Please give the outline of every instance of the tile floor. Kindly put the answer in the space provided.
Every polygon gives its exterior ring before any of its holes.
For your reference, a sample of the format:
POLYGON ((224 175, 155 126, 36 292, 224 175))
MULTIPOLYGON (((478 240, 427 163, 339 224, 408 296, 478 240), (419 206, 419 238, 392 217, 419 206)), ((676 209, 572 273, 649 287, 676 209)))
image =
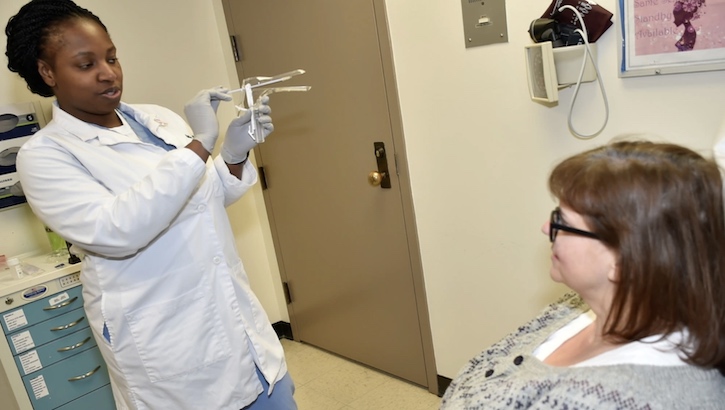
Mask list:
POLYGON ((296 386, 295 397, 299 410, 438 410, 441 399, 423 388, 379 372, 306 344, 286 339, 282 339, 289 371, 296 386))

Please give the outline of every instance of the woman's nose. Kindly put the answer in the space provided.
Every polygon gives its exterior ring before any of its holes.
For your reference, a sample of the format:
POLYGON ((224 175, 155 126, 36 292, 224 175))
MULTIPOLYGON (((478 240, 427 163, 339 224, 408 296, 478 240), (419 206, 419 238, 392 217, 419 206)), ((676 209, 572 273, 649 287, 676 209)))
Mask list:
POLYGON ((549 236, 550 228, 550 223, 551 222, 547 221, 541 226, 541 230, 545 235, 549 236))
POLYGON ((117 78, 117 74, 113 67, 107 63, 103 63, 105 64, 102 64, 101 69, 99 75, 99 79, 102 81, 112 81, 116 79, 117 78))

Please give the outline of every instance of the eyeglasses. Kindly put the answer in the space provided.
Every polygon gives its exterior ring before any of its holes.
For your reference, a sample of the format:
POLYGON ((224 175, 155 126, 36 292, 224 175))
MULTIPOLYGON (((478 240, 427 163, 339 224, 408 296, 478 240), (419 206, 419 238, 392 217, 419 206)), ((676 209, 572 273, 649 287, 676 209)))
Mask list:
POLYGON ((550 230, 549 234, 551 242, 554 242, 560 230, 572 233, 578 235, 595 239, 600 239, 597 235, 591 232, 578 229, 564 225, 562 223, 560 208, 556 207, 551 213, 550 222, 550 230))

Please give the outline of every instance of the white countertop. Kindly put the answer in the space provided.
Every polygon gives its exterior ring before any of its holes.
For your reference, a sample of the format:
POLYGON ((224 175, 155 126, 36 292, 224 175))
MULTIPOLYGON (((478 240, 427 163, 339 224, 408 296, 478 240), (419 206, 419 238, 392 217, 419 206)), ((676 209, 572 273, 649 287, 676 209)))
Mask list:
POLYGON ((67 257, 62 261, 57 261, 51 258, 49 254, 31 254, 17 255, 23 265, 28 265, 39 270, 35 273, 19 278, 15 277, 15 271, 10 268, 0 269, 0 296, 9 294, 80 271, 81 263, 71 265, 67 261, 67 257))

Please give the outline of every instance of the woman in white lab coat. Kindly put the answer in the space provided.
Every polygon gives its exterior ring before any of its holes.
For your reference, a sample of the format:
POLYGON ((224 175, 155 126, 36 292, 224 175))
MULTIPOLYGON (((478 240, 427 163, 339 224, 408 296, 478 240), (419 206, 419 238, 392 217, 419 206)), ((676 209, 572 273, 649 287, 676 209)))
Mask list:
MULTIPOLYGON (((257 179, 254 167, 245 159, 255 144, 247 134, 251 116, 250 112, 231 122, 219 157, 209 158, 219 133, 215 112, 220 101, 231 99, 221 88, 202 91, 184 107, 189 126, 173 111, 154 105, 128 105, 121 102, 123 75, 114 44, 98 17, 68 0, 34 0, 22 7, 6 26, 8 67, 25 79, 30 90, 42 96, 55 96, 52 121, 23 145, 16 163, 29 205, 42 221, 81 250, 84 256, 81 272, 85 308, 91 328, 108 368, 117 409, 294 409, 293 384, 287 372, 282 347, 260 303, 251 290, 235 245, 225 207, 241 197, 257 179)), ((258 119, 271 132, 271 117, 264 115, 258 119)), ((270 108, 264 104, 259 111, 268 114, 270 108)))

